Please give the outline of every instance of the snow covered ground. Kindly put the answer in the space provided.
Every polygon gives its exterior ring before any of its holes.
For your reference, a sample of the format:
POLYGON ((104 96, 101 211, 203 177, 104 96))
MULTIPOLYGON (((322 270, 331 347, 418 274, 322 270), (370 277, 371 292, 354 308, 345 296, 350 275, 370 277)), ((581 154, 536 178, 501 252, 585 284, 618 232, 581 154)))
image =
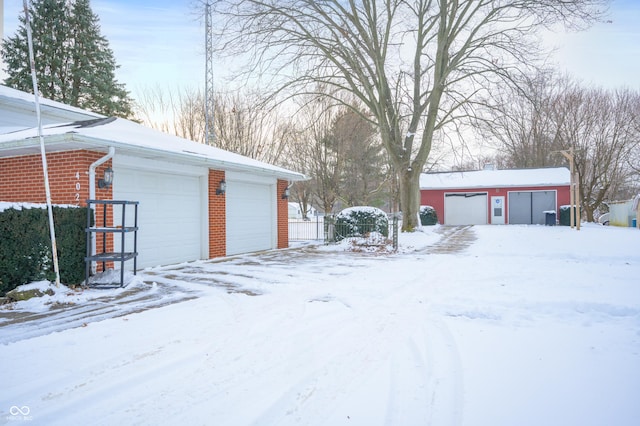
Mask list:
POLYGON ((115 309, 77 322, 46 324, 63 311, 64 296, 49 306, 46 301, 18 303, 0 316, 38 314, 25 323, 0 321, 0 424, 52 424, 327 425, 466 425, 501 426, 525 425, 636 426, 640 420, 640 233, 635 229, 585 225, 579 232, 565 227, 523 226, 476 226, 465 230, 468 246, 462 250, 435 250, 441 229, 437 227, 400 238, 402 253, 389 255, 343 253, 336 248, 290 250, 144 270, 127 290, 91 290, 65 297, 74 298, 69 313, 122 300, 133 309, 115 309), (154 299, 168 298, 168 304, 144 305, 154 299), (137 297, 122 295, 137 289, 137 297))

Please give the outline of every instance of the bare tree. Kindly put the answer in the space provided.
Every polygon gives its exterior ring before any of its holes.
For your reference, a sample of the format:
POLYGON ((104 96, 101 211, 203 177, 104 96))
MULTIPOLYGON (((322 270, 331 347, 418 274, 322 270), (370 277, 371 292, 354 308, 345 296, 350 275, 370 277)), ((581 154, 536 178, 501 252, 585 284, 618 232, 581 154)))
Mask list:
POLYGON ((504 168, 525 168, 558 166, 564 164, 564 158, 553 153, 557 150, 562 149, 559 132, 559 125, 567 111, 562 105, 562 94, 567 92, 574 84, 568 77, 558 77, 554 74, 540 72, 531 77, 524 77, 522 83, 517 88, 507 87, 495 91, 492 95, 493 102, 487 104, 489 112, 488 116, 477 117, 476 124, 479 135, 500 153, 495 160, 504 168))
POLYGON ((259 93, 228 93, 216 95, 215 126, 215 145, 223 149, 273 164, 283 164, 282 155, 284 151, 284 142, 288 140, 291 129, 288 118, 275 106, 270 106, 265 103, 263 96, 259 93))
POLYGON ((299 131, 296 144, 290 145, 287 153, 288 165, 312 177, 310 181, 295 184, 293 192, 295 200, 299 201, 306 212, 308 203, 315 201, 317 206, 329 214, 338 206, 371 205, 383 206, 388 200, 389 176, 388 163, 378 137, 377 130, 368 120, 364 120, 360 114, 355 112, 357 105, 347 108, 343 106, 332 106, 329 97, 315 97, 306 99, 296 115, 299 131))
POLYGON ((581 192, 581 203, 588 222, 593 220, 595 211, 599 209, 606 200, 619 196, 630 189, 629 183, 636 174, 631 165, 640 140, 640 93, 625 89, 610 91, 582 87, 570 78, 545 75, 530 79, 525 89, 518 92, 503 92, 489 117, 479 122, 482 135, 493 139, 506 166, 524 168, 566 165, 566 160, 557 151, 573 149, 575 169, 578 173, 581 192))
POLYGON ((561 115, 566 118, 558 125, 562 145, 564 149, 573 148, 575 168, 578 174, 581 191, 581 201, 587 221, 594 221, 594 213, 607 199, 614 198, 626 185, 633 172, 627 165, 629 160, 640 145, 640 135, 637 130, 640 123, 640 93, 625 89, 606 91, 602 89, 586 89, 575 87, 562 96, 563 106, 568 112, 561 115))
POLYGON ((290 159, 295 159, 297 165, 302 167, 297 169, 307 173, 311 176, 309 192, 312 194, 324 213, 328 214, 332 213, 340 193, 341 173, 345 159, 343 147, 335 142, 331 135, 332 127, 337 115, 337 110, 329 106, 326 98, 319 97, 307 102, 298 115, 299 125, 301 129, 301 143, 295 146, 289 156, 290 159))
MULTIPOLYGON (((631 175, 635 177, 636 184, 632 190, 634 194, 640 194, 640 149, 635 149, 629 157, 626 165, 631 175)), ((636 134, 640 135, 640 120, 636 120, 634 131, 636 132, 636 134)), ((640 115, 640 111, 638 111, 636 115, 638 118, 640 115)))
POLYGON ((204 142, 204 133, 203 124, 204 120, 203 103, 203 97, 200 91, 188 88, 172 90, 158 86, 142 90, 141 97, 134 105, 135 117, 140 121, 157 130, 198 142, 204 142))
MULTIPOLYGON (((280 109, 266 106, 261 95, 257 93, 242 94, 238 93, 216 93, 215 132, 214 146, 272 164, 282 164, 285 141, 291 140, 290 135, 292 128, 289 118, 284 116, 280 109)), ((186 89, 174 92, 157 87, 143 91, 142 99, 136 105, 136 117, 151 127, 161 131, 201 143, 205 142, 205 128, 204 96, 200 90, 186 89)))
POLYGON ((205 139, 205 127, 204 94, 199 90, 184 90, 180 96, 177 111, 173 122, 175 129, 175 134, 181 137, 198 142, 204 143, 205 139))
POLYGON ((134 115, 137 120, 144 123, 150 127, 163 132, 168 133, 175 134, 173 123, 177 115, 178 109, 178 105, 174 100, 174 96, 172 90, 164 90, 159 86, 144 88, 141 92, 140 98, 134 102, 134 115))
POLYGON ((508 77, 531 61, 538 45, 531 38, 537 26, 563 22, 587 23, 598 16, 595 7, 605 0, 387 0, 378 2, 331 0, 219 0, 214 3, 219 53, 247 60, 243 75, 248 81, 259 76, 261 85, 267 85, 284 97, 314 91, 320 85, 332 89, 334 102, 341 103, 339 92, 348 91, 367 108, 363 117, 377 127, 383 144, 399 177, 401 207, 404 213, 403 230, 413 230, 418 224, 419 192, 419 176, 429 156, 435 134, 445 126, 468 115, 477 94, 498 80, 508 81, 508 77))

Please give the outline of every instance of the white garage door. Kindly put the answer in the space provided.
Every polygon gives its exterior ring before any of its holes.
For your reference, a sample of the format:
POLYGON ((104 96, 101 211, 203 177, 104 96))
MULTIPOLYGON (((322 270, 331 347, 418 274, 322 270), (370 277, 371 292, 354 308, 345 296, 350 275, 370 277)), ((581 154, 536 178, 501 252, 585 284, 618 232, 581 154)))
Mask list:
POLYGON ((227 255, 252 252, 274 248, 275 223, 273 186, 252 182, 237 181, 227 177, 226 204, 226 251, 227 255))
POLYGON ((450 193, 445 195, 445 225, 460 225, 487 224, 487 193, 450 193))
MULTIPOLYGON (((139 201, 138 214, 138 259, 137 264, 139 268, 197 260, 202 258, 202 213, 200 177, 193 176, 123 168, 117 167, 114 174, 114 199, 139 201)), ((127 235, 126 245, 132 245, 127 235)), ((127 262, 127 267, 132 268, 132 262, 127 262)), ((131 222, 127 214, 127 225, 131 222)), ((119 217, 118 213, 113 216, 119 217)))

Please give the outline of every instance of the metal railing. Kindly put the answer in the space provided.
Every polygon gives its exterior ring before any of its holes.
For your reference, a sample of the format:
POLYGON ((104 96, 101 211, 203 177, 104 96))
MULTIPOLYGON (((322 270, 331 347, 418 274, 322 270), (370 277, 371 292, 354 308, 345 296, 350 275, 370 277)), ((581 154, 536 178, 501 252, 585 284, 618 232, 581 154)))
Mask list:
POLYGON ((311 241, 316 240, 321 241, 325 241, 325 231, 324 216, 316 216, 309 220, 297 219, 289 219, 288 225, 289 235, 289 241, 311 241))
POLYGON ((396 215, 389 219, 388 223, 387 236, 379 232, 370 232, 375 228, 372 223, 353 223, 349 224, 349 230, 345 229, 343 225, 337 224, 335 216, 317 216, 309 220, 297 219, 289 219, 289 241, 321 241, 325 243, 334 243, 344 239, 349 240, 359 240, 360 243, 371 246, 382 246, 391 244, 394 250, 397 250, 398 244, 399 221, 396 215))

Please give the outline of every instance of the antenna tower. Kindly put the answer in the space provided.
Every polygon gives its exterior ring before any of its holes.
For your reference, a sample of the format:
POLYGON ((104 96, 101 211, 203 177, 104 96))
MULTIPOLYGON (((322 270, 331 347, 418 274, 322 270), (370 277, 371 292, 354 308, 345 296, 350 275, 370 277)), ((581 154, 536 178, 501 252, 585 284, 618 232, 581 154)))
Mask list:
POLYGON ((208 0, 205 6, 205 44, 206 48, 205 79, 205 143, 208 145, 214 145, 215 141, 215 130, 214 126, 215 108, 214 93, 213 62, 213 35, 211 19, 211 6, 208 0))

